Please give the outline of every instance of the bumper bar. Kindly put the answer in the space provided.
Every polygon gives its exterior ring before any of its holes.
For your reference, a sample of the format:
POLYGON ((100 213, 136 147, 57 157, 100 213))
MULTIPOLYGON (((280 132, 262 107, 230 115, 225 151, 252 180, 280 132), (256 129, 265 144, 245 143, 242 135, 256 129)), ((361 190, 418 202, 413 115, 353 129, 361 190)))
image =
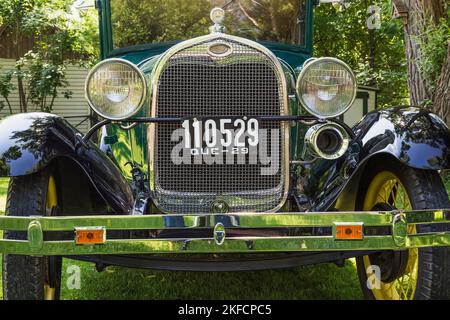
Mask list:
POLYGON ((236 253, 269 252, 333 251, 380 250, 402 250, 410 248, 445 246, 450 246, 450 210, 428 210, 424 211, 348 212, 320 213, 287 213, 265 214, 246 213, 232 214, 196 214, 174 215, 119 216, 38 217, 0 217, 0 230, 23 231, 27 233, 27 240, 0 240, 0 253, 35 255, 65 255, 114 254, 189 253, 236 253), (211 237, 201 238, 184 238, 120 239, 106 239, 100 244, 77 245, 75 240, 61 240, 49 241, 45 239, 45 232, 85 230, 103 228, 107 230, 190 230, 211 230, 211 237), (233 237, 226 237, 227 231, 235 229, 304 228, 306 227, 319 227, 330 228, 334 231, 328 236, 233 237), (361 235, 361 239, 340 239, 337 234, 338 227, 346 226, 387 227, 392 231, 385 235, 361 235), (442 232, 410 233, 418 225, 432 225, 441 224, 446 225, 442 232))

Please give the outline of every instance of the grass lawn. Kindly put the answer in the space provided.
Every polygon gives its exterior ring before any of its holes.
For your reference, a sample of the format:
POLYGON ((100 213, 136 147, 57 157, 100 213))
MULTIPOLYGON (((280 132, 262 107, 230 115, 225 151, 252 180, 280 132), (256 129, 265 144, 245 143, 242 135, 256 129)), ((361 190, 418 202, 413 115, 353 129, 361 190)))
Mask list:
MULTIPOLYGON (((229 273, 184 272, 144 270, 115 267, 108 267, 104 272, 98 273, 93 264, 64 259, 63 269, 62 294, 62 299, 353 299, 361 299, 362 296, 353 261, 347 261, 345 267, 339 268, 333 264, 292 268, 285 270, 275 270, 251 272, 229 273), (68 283, 71 279, 73 265, 79 267, 81 278, 80 289, 69 289, 68 283)), ((8 183, 7 179, 0 178, 0 210, 4 210, 6 190, 8 183)))

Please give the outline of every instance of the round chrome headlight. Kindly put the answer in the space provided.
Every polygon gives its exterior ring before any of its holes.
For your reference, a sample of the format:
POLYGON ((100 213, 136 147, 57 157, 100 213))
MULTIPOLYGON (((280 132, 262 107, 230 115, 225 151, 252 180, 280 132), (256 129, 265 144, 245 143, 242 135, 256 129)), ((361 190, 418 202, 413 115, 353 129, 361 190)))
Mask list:
POLYGON ((297 81, 297 92, 301 103, 306 110, 312 114, 320 118, 331 118, 336 117, 346 112, 352 105, 356 97, 356 79, 351 69, 343 61, 333 58, 321 58, 317 59, 310 59, 305 63, 297 81))
POLYGON ((132 63, 122 59, 114 59, 103 60, 92 69, 87 78, 85 87, 87 99, 91 108, 98 114, 103 117, 112 120, 124 120, 136 114, 142 106, 146 98, 147 92, 147 86, 145 78, 142 72, 132 63))

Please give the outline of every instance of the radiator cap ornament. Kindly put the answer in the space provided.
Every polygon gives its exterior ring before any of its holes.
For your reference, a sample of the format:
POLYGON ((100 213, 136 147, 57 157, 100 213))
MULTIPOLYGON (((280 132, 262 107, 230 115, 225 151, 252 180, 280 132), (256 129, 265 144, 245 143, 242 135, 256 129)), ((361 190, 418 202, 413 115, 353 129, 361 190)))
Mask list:
POLYGON ((216 224, 214 228, 214 239, 216 244, 220 246, 221 245, 224 243, 226 237, 226 233, 225 228, 223 224, 219 222, 219 223, 216 224))
POLYGON ((210 17, 214 24, 211 28, 210 26, 210 32, 213 33, 219 33, 224 31, 224 27, 221 25, 224 20, 225 16, 225 12, 222 8, 218 7, 216 7, 211 10, 210 17))

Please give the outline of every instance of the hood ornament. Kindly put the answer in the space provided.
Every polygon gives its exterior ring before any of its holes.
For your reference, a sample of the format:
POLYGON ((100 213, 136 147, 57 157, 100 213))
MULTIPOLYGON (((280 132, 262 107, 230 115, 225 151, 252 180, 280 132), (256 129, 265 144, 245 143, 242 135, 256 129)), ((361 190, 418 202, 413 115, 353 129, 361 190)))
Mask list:
POLYGON ((220 33, 224 32, 224 26, 220 25, 223 23, 225 16, 225 12, 221 7, 216 7, 211 10, 210 17, 214 24, 214 25, 210 27, 210 32, 213 33, 220 33))

